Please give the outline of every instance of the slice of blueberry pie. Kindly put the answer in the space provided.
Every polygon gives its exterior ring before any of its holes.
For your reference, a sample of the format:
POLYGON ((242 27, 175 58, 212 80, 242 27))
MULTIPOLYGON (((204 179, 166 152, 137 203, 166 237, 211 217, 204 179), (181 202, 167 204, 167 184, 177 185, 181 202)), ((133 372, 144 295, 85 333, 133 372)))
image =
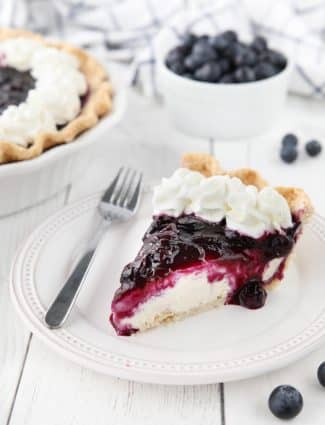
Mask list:
POLYGON ((218 163, 211 157, 200 154, 189 154, 184 156, 181 168, 155 188, 153 198, 154 212, 152 224, 144 235, 142 247, 134 261, 124 267, 121 277, 121 284, 113 299, 110 320, 119 335, 127 335, 141 331, 203 311, 226 304, 234 304, 256 310, 264 305, 268 291, 281 281, 286 265, 304 225, 314 210, 309 199, 302 189, 281 187, 271 188, 254 170, 241 169, 226 173, 221 170, 218 163))
POLYGON ((101 65, 85 51, 63 43, 48 42, 40 36, 23 30, 0 29, 0 163, 29 159, 38 156, 45 150, 59 144, 70 142, 83 131, 95 125, 100 117, 111 111, 112 107, 112 88, 106 73, 101 65))

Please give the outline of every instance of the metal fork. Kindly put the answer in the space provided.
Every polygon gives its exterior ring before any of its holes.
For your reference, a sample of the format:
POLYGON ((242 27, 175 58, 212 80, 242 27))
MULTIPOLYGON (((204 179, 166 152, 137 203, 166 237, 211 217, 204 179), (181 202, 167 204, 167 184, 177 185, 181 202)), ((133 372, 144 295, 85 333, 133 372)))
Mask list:
POLYGON ((87 247, 85 251, 71 273, 66 282, 49 308, 45 316, 45 322, 48 327, 52 329, 56 329, 61 327, 67 319, 86 280, 94 258, 98 246, 109 225, 116 220, 128 220, 136 212, 139 202, 142 183, 142 174, 132 169, 127 169, 122 167, 105 192, 100 201, 97 209, 99 218, 99 222, 94 233, 88 242, 87 247))

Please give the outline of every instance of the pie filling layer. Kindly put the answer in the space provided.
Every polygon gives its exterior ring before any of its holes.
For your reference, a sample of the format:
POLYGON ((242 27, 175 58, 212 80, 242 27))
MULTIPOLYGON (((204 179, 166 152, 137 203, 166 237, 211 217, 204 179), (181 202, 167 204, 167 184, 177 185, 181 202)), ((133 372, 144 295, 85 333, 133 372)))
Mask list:
POLYGON ((266 296, 264 288, 273 280, 282 278, 285 262, 292 250, 300 229, 300 222, 293 217, 291 226, 285 229, 265 233, 257 239, 228 228, 225 218, 218 222, 211 222, 192 214, 183 214, 177 217, 165 215, 155 216, 143 239, 143 245, 135 260, 127 265, 122 272, 121 285, 116 293, 112 303, 111 322, 119 335, 129 335, 135 332, 149 328, 156 321, 160 323, 169 319, 186 315, 190 313, 225 304, 238 304, 251 309, 259 308, 264 305, 266 296))

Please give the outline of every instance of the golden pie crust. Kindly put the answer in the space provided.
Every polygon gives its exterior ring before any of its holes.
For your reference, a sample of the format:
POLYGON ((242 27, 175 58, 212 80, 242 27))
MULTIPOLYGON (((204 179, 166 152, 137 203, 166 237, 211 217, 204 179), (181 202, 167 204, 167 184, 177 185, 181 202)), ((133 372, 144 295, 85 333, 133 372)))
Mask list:
POLYGON ((93 57, 86 52, 80 49, 63 42, 51 42, 46 40, 37 34, 23 30, 5 29, 0 29, 0 41, 11 38, 22 37, 26 37, 34 39, 47 46, 57 48, 75 56, 79 61, 80 65, 79 70, 82 72, 86 79, 88 87, 87 99, 78 116, 73 120, 68 123, 61 129, 54 132, 44 133, 39 133, 27 148, 5 140, 0 140, 0 164, 16 161, 20 161, 30 159, 38 156, 44 151, 57 145, 71 142, 82 132, 96 125, 99 119, 112 111, 112 101, 113 93, 112 86, 104 69, 93 57))

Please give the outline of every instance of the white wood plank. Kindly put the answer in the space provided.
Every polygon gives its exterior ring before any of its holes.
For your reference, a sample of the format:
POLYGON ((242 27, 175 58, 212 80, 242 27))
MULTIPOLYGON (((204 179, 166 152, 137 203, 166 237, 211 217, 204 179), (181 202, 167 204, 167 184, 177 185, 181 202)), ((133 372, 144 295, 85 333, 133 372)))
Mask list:
POLYGON ((87 425, 91 424, 102 425, 112 424, 125 425, 137 425, 170 424, 185 425, 203 423, 210 425, 220 424, 219 390, 217 385, 198 387, 164 386, 140 384, 100 375, 70 363, 49 350, 40 342, 34 339, 30 349, 29 359, 25 367, 24 376, 11 420, 10 425, 21 425, 23 417, 25 425, 44 424, 48 425, 67 424, 87 425))
MULTIPOLYGON (((325 149, 325 129, 322 123, 325 112, 325 107, 324 103, 293 98, 290 102, 285 124, 281 131, 271 136, 269 140, 265 139, 261 142, 255 141, 250 144, 249 166, 260 170, 267 179, 274 185, 290 185, 302 187, 309 193, 318 211, 325 215, 325 197, 322 188, 325 175, 325 154, 315 159, 308 158, 303 152, 303 144, 307 139, 318 138, 323 141, 323 145, 325 149), (281 137, 285 131, 295 132, 300 138, 301 150, 299 159, 295 164, 287 165, 281 162, 278 155, 281 137)), ((305 400, 305 406, 302 413, 295 420, 295 424, 300 425, 312 424, 317 425, 323 424, 324 418, 324 389, 317 383, 316 374, 318 365, 325 360, 325 346, 311 355, 287 368, 252 379, 225 385, 225 403, 226 423, 233 425, 246 425, 275 424, 280 422, 269 412, 267 405, 268 398, 274 387, 283 384, 293 385, 300 389, 305 400)))
MULTIPOLYGON (((21 424, 23 419, 24 425, 47 424, 45 425, 70 424, 87 425, 91 423, 101 424, 114 423, 121 425, 137 425, 174 423, 180 425, 197 424, 203 422, 208 425, 221 425, 221 415, 219 385, 195 387, 167 387, 132 383, 96 374, 59 357, 43 344, 33 338, 12 415, 10 425, 21 424)), ((107 145, 90 167, 83 180, 73 186, 70 199, 74 200, 96 190, 103 189, 120 165, 131 165, 144 170, 147 182, 157 179, 173 171, 178 166, 180 154, 189 151, 208 151, 210 146, 208 141, 190 139, 174 130, 168 122, 164 111, 148 100, 132 92, 130 96, 129 109, 121 125, 109 136, 107 145)))
POLYGON ((0 232, 1 236, 0 249, 0 255, 1 259, 0 268, 0 313, 1 321, 0 344, 0 381, 1 385, 0 398, 0 424, 6 424, 13 403, 17 386, 24 360, 29 337, 29 333, 23 326, 22 322, 18 317, 11 304, 8 291, 8 275, 11 261, 14 253, 18 246, 22 241, 38 223, 63 204, 65 194, 63 193, 48 201, 43 204, 25 211, 0 220, 0 232))

